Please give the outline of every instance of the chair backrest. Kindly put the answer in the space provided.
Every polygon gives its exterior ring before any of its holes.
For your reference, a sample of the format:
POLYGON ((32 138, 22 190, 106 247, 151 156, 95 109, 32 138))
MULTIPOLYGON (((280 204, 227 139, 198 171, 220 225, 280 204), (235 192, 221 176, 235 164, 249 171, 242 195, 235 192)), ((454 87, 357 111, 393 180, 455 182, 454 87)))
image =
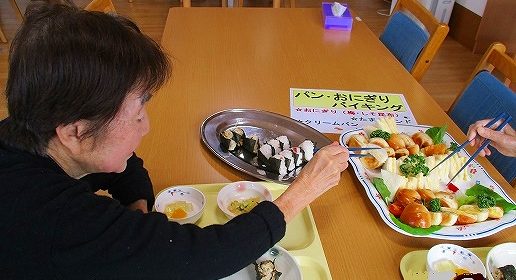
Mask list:
POLYGON ((413 76, 416 80, 420 80, 426 71, 445 38, 449 30, 446 24, 439 23, 431 13, 421 4, 416 0, 399 0, 396 5, 384 31, 379 38, 413 76), (418 20, 419 23, 406 14, 407 12, 418 20), (420 24, 426 28, 423 29, 420 24))
MULTIPOLYGON (((464 90, 456 99, 452 105, 448 113, 454 121, 464 133, 467 133, 468 127, 477 120, 493 118, 502 112, 506 112, 515 118, 516 114, 516 96, 513 90, 510 88, 512 81, 516 81, 516 63, 514 59, 505 54, 505 46, 499 43, 494 43, 486 52, 471 76, 464 90), (493 74, 498 72, 502 77, 502 82, 493 74)), ((507 157, 499 153, 495 150, 491 148, 492 155, 487 157, 490 161, 504 177, 507 181, 514 185, 514 181, 516 177, 516 158, 507 157)))
POLYGON ((111 13, 116 14, 116 10, 111 0, 92 0, 84 9, 88 11, 97 11, 107 13, 111 13))

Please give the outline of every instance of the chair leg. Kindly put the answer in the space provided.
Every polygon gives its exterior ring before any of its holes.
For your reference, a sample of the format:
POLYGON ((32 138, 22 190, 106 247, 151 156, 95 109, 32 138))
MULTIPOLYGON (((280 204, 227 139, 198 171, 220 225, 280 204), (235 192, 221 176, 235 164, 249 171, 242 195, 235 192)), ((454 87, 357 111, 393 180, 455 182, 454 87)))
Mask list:
POLYGON ((4 33, 3 32, 1 28, 0 29, 0 42, 5 43, 7 43, 7 40, 4 33))
POLYGON ((189 7, 191 7, 191 0, 182 0, 182 6, 186 8, 189 7))
POLYGON ((24 17, 23 14, 20 9, 16 1, 17 0, 10 0, 11 4, 17 12, 18 15, 21 20, 23 20, 24 17))
POLYGON ((295 8, 295 0, 290 0, 290 8, 295 8))
POLYGON ((243 7, 244 5, 244 1, 242 0, 236 0, 237 2, 237 7, 243 7))
POLYGON ((273 8, 280 8, 281 4, 281 0, 273 0, 273 8))
POLYGON ((221 6, 223 7, 227 7, 228 5, 228 1, 226 0, 221 0, 221 6))

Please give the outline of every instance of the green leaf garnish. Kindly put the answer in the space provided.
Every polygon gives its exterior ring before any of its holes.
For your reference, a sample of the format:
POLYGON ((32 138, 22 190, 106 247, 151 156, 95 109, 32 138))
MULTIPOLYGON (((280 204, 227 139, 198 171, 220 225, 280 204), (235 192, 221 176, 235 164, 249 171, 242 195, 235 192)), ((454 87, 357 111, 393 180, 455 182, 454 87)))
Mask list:
POLYGON ((418 235, 422 236, 424 235, 428 235, 441 229, 443 226, 434 225, 428 228, 415 228, 403 223, 397 218, 392 214, 389 214, 394 223, 401 229, 404 231, 414 235, 418 235))
POLYGON ((478 196, 482 194, 495 198, 496 206, 503 208, 504 214, 512 210, 516 210, 516 205, 511 203, 507 201, 501 196, 497 193, 490 189, 484 186, 479 184, 475 184, 475 185, 468 189, 467 189, 465 193, 467 196, 474 197, 475 201, 478 196))
POLYGON ((442 143, 443 139, 444 136, 446 132, 447 127, 446 125, 442 127, 433 127, 428 129, 425 133, 431 137, 433 141, 433 144, 438 144, 442 143))

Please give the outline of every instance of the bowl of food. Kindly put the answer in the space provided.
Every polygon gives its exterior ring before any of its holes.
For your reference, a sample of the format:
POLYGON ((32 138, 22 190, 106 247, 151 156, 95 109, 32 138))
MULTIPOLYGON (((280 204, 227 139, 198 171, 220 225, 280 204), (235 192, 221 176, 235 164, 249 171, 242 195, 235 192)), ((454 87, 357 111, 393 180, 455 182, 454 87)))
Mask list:
POLYGON ((234 274, 220 280, 253 280, 257 279, 302 280, 303 278, 298 262, 288 251, 277 245, 271 248, 251 264, 234 274))
POLYGON ((486 274, 486 270, 484 265, 480 259, 473 253, 469 250, 453 244, 439 244, 432 247, 427 254, 427 263, 426 263, 429 280, 457 279, 456 277, 460 275, 468 275, 468 279, 472 278, 476 279, 481 276, 483 280, 486 274))
POLYGON ((266 200, 268 201, 272 201, 272 195, 268 189, 263 185, 255 182, 242 181, 232 183, 225 186, 219 191, 217 198, 218 206, 225 215, 230 219, 241 214, 249 212, 259 203, 266 200))
POLYGON ((516 279, 516 243, 504 243, 496 246, 491 249, 488 254, 486 260, 487 276, 489 280, 516 279))
POLYGON ((206 198, 202 192, 192 187, 184 186, 176 186, 167 188, 162 191, 157 195, 155 203, 155 211, 166 214, 169 220, 177 222, 181 224, 194 223, 198 221, 202 215, 206 204, 206 198))

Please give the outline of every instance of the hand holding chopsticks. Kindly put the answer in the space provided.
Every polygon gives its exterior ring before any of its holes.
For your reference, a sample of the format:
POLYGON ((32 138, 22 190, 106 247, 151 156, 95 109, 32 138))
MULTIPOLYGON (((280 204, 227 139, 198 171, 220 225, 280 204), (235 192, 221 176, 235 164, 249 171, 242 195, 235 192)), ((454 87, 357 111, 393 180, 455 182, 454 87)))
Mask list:
MULTIPOLYGON (((489 145, 491 141, 490 139, 485 139, 478 149, 471 156, 455 175, 453 176, 448 184, 452 182, 458 174, 460 174, 465 167, 468 166, 471 161, 479 155, 481 151, 489 145)), ((511 122, 512 118, 513 117, 506 113, 502 113, 494 119, 489 122, 485 127, 490 127, 500 120, 503 119, 505 120, 494 130, 497 131, 501 131, 507 124, 511 122)), ((468 140, 459 147, 463 147, 472 141, 468 140)), ((452 155, 460 150, 458 147, 451 155, 452 155)), ((448 156, 445 160, 449 158, 451 156, 448 156)), ((442 163, 444 160, 440 162, 442 163)))
MULTIPOLYGON (((469 144, 473 141, 472 140, 468 140, 462 144, 458 147, 444 159, 441 161, 430 170, 429 169, 429 173, 436 169, 439 166, 444 162, 463 149, 469 144)), ((498 121, 503 118, 508 119, 506 118, 511 117, 506 113, 501 113, 500 115, 488 122, 485 126, 486 127, 490 127, 496 123, 498 121)), ((500 124, 499 129, 501 129, 504 127, 500 124)), ((471 161, 468 161, 468 165, 469 163, 471 161)), ((461 172, 462 170, 464 168, 461 168, 461 172)), ((456 177, 455 175, 454 178, 456 177)))
MULTIPOLYGON (((471 141, 470 146, 474 146, 476 147, 480 146, 482 142, 481 140, 482 138, 491 140, 490 146, 494 148, 499 152, 504 155, 510 157, 516 157, 516 133, 514 129, 510 125, 506 125, 502 130, 498 131, 483 126, 489 121, 487 120, 481 120, 476 122, 469 127, 468 134, 468 138, 471 141)), ((490 148, 486 148, 480 152, 479 156, 488 156, 492 154, 490 148)))

